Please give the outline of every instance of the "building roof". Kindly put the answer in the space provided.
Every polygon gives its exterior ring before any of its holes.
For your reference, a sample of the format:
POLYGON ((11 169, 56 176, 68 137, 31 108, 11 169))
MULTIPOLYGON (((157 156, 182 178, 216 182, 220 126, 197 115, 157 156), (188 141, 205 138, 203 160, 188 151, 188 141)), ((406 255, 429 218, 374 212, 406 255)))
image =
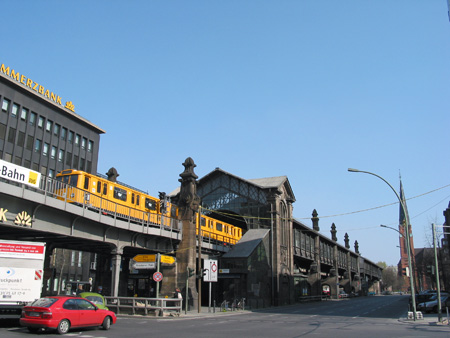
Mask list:
POLYGON ((252 229, 247 231, 235 246, 228 252, 223 255, 223 258, 246 258, 250 256, 256 248, 269 233, 269 229, 252 229))

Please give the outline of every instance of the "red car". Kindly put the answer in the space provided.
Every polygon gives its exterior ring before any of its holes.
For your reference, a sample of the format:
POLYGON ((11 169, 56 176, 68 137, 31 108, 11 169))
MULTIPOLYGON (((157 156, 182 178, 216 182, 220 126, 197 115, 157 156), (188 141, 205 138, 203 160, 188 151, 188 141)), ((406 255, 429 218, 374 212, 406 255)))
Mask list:
POLYGON ((21 326, 27 327, 30 332, 36 332, 40 329, 55 329, 61 334, 67 333, 71 328, 90 327, 101 326, 104 330, 108 330, 112 324, 116 323, 116 316, 114 312, 107 310, 100 309, 89 301, 81 297, 65 296, 51 296, 38 299, 30 305, 23 308, 20 320, 21 326))

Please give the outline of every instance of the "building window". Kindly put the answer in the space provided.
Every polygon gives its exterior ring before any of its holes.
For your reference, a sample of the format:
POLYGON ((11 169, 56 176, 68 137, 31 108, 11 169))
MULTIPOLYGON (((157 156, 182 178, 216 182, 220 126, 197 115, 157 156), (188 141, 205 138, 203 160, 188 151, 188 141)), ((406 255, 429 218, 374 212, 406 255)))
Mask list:
POLYGON ((41 150, 42 145, 42 141, 38 139, 36 139, 35 142, 35 148, 34 146, 35 152, 38 152, 38 154, 41 150))
POLYGON ((54 128, 54 134, 55 136, 59 136, 60 129, 60 125, 59 125, 55 123, 54 128))
POLYGON ((80 250, 78 253, 78 267, 81 267, 82 265, 82 253, 80 250))
POLYGON ((89 141, 88 146, 88 152, 92 152, 93 150, 93 141, 89 141))
POLYGON ((43 128, 44 126, 44 118, 41 116, 39 116, 38 125, 39 128, 43 128))
POLYGON ((30 119, 29 121, 30 125, 34 126, 36 122, 36 120, 37 114, 33 112, 32 111, 30 115, 30 119))
POLYGON ((53 159, 57 158, 56 157, 57 148, 54 146, 52 146, 51 149, 51 158, 53 159))
POLYGON ((17 143, 18 146, 23 147, 25 142, 25 133, 21 131, 19 131, 17 143))
POLYGON ((74 154, 72 167, 76 169, 78 165, 78 157, 79 156, 75 155, 74 154))
POLYGON ((64 151, 60 149, 58 153, 58 160, 59 162, 63 162, 64 158, 64 151))
POLYGON ((2 111, 3 111, 7 113, 9 109, 10 101, 8 99, 4 98, 2 104, 2 111))
POLYGON ((0 123, 0 139, 5 140, 6 135, 6 131, 7 127, 5 124, 0 123))
POLYGON ((71 266, 74 266, 75 265, 75 261, 76 253, 77 252, 73 251, 71 253, 71 266))
POLYGON ((78 145, 79 145, 80 141, 80 135, 76 134, 75 139, 75 144, 78 145))
POLYGON ((48 156, 48 153, 50 145, 48 143, 44 143, 43 150, 43 156, 48 156))
POLYGON ((23 158, 16 156, 14 160, 14 164, 19 165, 20 167, 22 159, 23 158))
POLYGON ((32 165, 32 170, 37 171, 39 170, 39 166, 38 163, 34 163, 34 161, 32 165))
POLYGON ((80 164, 79 168, 80 170, 84 170, 85 168, 84 169, 85 165, 85 160, 84 158, 80 158, 80 164))
POLYGON ((11 116, 16 117, 17 117, 19 109, 19 106, 18 105, 14 103, 12 108, 11 115, 11 116))
POLYGON ((82 141, 81 145, 82 149, 86 149, 86 147, 87 139, 83 137, 82 140, 82 141))
POLYGON ((15 128, 9 128, 8 137, 8 142, 14 143, 15 142, 16 130, 15 128))
POLYGON ((12 162, 12 154, 6 153, 5 152, 4 159, 8 162, 12 162))
POLYGON ((32 135, 27 135, 26 148, 26 149, 31 151, 33 148, 33 143, 34 139, 32 135))
POLYGON ((21 115, 21 119, 25 121, 26 121, 28 113, 28 109, 24 108, 22 108, 21 115))
POLYGON ((62 140, 66 140, 67 134, 67 128, 65 128, 63 127, 61 131, 61 138, 62 140))
POLYGON ((70 167, 73 164, 71 163, 72 157, 72 153, 68 152, 67 151, 66 158, 66 165, 70 167))
POLYGON ((71 143, 73 142, 74 134, 74 132, 70 131, 69 130, 68 142, 71 143))
POLYGON ((53 178, 55 177, 55 170, 53 169, 49 169, 48 176, 48 177, 53 178))
POLYGON ((52 128, 52 126, 53 122, 49 120, 47 120, 46 126, 46 130, 47 132, 51 132, 52 128))
POLYGON ((31 161, 25 159, 24 162, 24 167, 29 168, 30 170, 31 166, 31 161))

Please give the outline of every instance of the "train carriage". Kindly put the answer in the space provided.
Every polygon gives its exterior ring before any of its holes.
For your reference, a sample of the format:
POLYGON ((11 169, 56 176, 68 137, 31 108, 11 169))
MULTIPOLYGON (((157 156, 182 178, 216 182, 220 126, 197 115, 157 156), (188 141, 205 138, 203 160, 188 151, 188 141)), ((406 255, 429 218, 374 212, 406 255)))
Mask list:
MULTIPOLYGON (((105 214, 109 214, 115 217, 134 220, 138 223, 145 223, 149 225, 172 227, 172 223, 178 219, 178 207, 167 200, 164 193, 160 193, 161 200, 151 196, 144 192, 118 182, 113 182, 104 177, 77 170, 68 169, 63 171, 56 176, 56 184, 55 193, 59 199, 99 211, 105 214)), ((215 241, 232 244, 236 244, 242 236, 242 229, 232 225, 215 219, 205 215, 201 215, 200 220, 197 219, 197 236, 200 227, 203 236, 215 241)))

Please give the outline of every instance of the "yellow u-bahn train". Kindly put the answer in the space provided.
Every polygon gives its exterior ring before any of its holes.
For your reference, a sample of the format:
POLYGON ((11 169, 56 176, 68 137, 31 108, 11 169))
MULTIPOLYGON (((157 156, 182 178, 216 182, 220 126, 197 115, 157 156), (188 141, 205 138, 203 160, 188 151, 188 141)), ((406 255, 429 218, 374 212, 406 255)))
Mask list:
MULTIPOLYGON (((104 214, 108 214, 117 217, 151 225, 159 226, 172 227, 178 218, 178 207, 170 202, 151 196, 144 192, 121 183, 111 181, 106 178, 88 173, 83 171, 69 169, 63 171, 56 175, 57 185, 55 192, 58 198, 66 200, 67 202, 85 206, 92 209, 98 210, 104 214)), ((201 215, 199 221, 197 217, 197 234, 200 225, 202 236, 221 242, 231 244, 236 244, 242 236, 242 229, 233 225, 215 219, 205 215, 201 215)))

